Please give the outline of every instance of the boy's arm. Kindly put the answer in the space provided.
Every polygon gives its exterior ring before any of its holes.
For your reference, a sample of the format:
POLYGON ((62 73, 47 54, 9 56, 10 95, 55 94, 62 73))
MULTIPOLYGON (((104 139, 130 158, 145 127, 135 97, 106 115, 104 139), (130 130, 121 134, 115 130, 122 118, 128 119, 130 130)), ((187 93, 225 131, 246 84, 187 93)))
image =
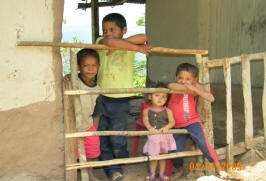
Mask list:
POLYGON ((167 89, 178 91, 188 91, 186 86, 184 84, 174 83, 169 83, 167 87, 169 88, 167 89))
POLYGON ((132 43, 133 42, 137 43, 141 43, 143 40, 132 38, 131 37, 130 41, 121 39, 113 38, 105 38, 101 40, 100 39, 99 43, 111 47, 119 49, 123 49, 128 50, 135 51, 143 53, 147 56, 148 56, 151 51, 151 46, 145 45, 140 45, 132 43))
POLYGON ((144 43, 148 41, 146 40, 148 40, 146 35, 144 34, 138 34, 136 35, 131 36, 127 38, 126 39, 126 40, 132 43, 137 45, 141 45, 146 44, 144 43))
POLYGON ((209 92, 205 90, 198 84, 195 86, 191 85, 187 85, 190 90, 191 88, 193 92, 197 95, 201 97, 207 101, 212 102, 214 102, 215 99, 214 99, 213 95, 209 92))
POLYGON ((194 96, 199 96, 206 100, 206 101, 213 102, 214 100, 214 99, 213 95, 209 92, 205 91, 198 83, 196 86, 194 86, 190 84, 184 84, 174 83, 170 83, 169 85, 168 83, 168 88, 172 90, 181 91, 185 91, 194 96))

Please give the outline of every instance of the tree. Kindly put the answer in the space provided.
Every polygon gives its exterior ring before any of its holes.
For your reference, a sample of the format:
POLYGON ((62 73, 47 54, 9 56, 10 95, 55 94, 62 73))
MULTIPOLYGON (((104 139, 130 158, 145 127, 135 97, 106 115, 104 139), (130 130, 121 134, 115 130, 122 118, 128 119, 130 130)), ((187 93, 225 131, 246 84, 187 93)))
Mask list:
POLYGON ((140 26, 145 26, 145 15, 143 14, 136 22, 137 25, 140 26))

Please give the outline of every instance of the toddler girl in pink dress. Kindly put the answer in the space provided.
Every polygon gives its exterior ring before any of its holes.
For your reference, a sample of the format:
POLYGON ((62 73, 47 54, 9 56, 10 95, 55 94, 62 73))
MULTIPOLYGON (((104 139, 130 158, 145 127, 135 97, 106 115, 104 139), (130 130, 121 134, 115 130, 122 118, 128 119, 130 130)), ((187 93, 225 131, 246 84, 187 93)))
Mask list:
MULTIPOLYGON (((154 156, 162 154, 168 153, 168 151, 176 150, 176 144, 172 134, 165 134, 170 129, 175 126, 175 121, 173 117, 172 111, 165 106, 167 102, 168 98, 168 93, 157 92, 148 95, 148 99, 151 101, 151 105, 147 107, 147 108, 143 110, 143 122, 146 128, 154 134, 160 132, 164 134, 149 135, 148 134, 148 139, 145 144, 143 150, 144 153, 150 156, 154 156)), ((151 181, 155 180, 155 174, 158 160, 154 160, 149 162, 149 166, 150 174, 145 179, 145 181, 151 181)), ((161 181, 165 181, 169 179, 165 174, 166 160, 159 160, 160 173, 160 177, 161 181)), ((163 86, 159 85, 158 88, 163 86)))

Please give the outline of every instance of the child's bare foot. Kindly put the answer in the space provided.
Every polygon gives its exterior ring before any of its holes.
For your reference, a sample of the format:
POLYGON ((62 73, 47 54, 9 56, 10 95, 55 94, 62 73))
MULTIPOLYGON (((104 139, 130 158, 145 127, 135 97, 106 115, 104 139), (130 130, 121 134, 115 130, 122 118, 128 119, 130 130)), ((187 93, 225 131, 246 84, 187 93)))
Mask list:
POLYGON ((184 175, 185 171, 186 170, 182 167, 177 169, 178 171, 178 173, 173 174, 172 178, 171 176, 172 180, 176 180, 180 178, 184 175))

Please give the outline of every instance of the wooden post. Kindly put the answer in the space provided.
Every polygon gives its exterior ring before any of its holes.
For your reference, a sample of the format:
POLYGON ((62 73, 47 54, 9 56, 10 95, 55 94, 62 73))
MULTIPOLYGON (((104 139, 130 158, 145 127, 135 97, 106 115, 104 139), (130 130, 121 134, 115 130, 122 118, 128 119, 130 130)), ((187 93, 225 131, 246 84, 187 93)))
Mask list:
MULTIPOLYGON (((207 139, 212 146, 214 146, 213 131, 212 114, 211 107, 211 103, 207 101, 206 101, 199 97, 197 105, 197 110, 200 115, 201 119, 203 123, 207 139)), ((206 64, 208 58, 207 57, 203 57, 199 54, 196 55, 196 60, 198 65, 199 71, 199 83, 203 85, 203 87, 206 91, 210 91, 209 74, 209 70, 206 64)))
POLYGON ((226 124, 226 144, 227 142, 226 151, 226 157, 227 163, 232 163, 234 162, 233 149, 233 127, 232 108, 232 103, 231 84, 231 66, 229 61, 226 57, 224 60, 224 67, 223 65, 224 71, 224 75, 226 90, 226 103, 227 115, 226 124))
POLYGON ((264 122, 264 138, 266 142, 266 52, 264 52, 264 86, 263 90, 262 105, 263 120, 264 122))
MULTIPOLYGON (((208 141, 214 148, 213 128, 212 118, 211 103, 199 97, 198 100, 197 107, 197 111, 199 114, 201 118, 202 124, 203 122, 204 130, 208 141)), ((203 88, 208 91, 210 91, 209 74, 209 70, 206 63, 208 59, 207 57, 202 57, 202 55, 198 54, 196 56, 196 60, 199 70, 199 83, 202 84, 203 84, 203 88)), ((198 161, 200 165, 208 162, 208 160, 206 158, 205 160, 200 157, 197 157, 197 161, 198 161)), ((211 170, 209 171, 205 170, 205 174, 208 175, 209 175, 213 174, 211 170)))
POLYGON ((245 142, 247 149, 251 149, 253 147, 252 143, 253 137, 253 114, 252 105, 251 86, 251 80, 250 75, 251 77, 250 70, 250 62, 246 54, 241 56, 242 66, 242 85, 243 89, 244 105, 245 124, 245 142))
MULTIPOLYGON (((72 96, 68 96, 64 95, 64 127, 65 135, 72 132, 76 132, 75 118, 74 113, 73 100, 72 96)), ((76 139, 70 138, 72 139, 65 139, 65 163, 68 164, 72 163, 76 163, 76 139)), ((77 170, 73 170, 69 172, 65 172, 65 180, 68 181, 77 181, 77 170)), ((64 81, 64 86, 63 84, 64 90, 68 89, 72 89, 72 86, 71 86, 69 81, 64 81)))
POLYGON ((91 20, 92 24, 91 22, 92 28, 92 43, 95 43, 97 38, 99 37, 99 13, 98 0, 91 0, 91 20))
MULTIPOLYGON (((76 54, 74 51, 75 50, 70 49, 70 55, 71 73, 71 80, 73 88, 74 89, 78 89, 78 74, 77 70, 78 70, 76 54)), ((74 96, 74 105, 76 121, 76 127, 79 128, 82 123, 83 120, 82 111, 80 99, 80 96, 74 96)), ((86 157, 84 143, 84 138, 78 138, 78 145, 79 157, 79 161, 80 163, 84 163, 87 162, 86 157)), ((81 180, 84 181, 89 181, 88 169, 81 169, 81 180)), ((78 131, 80 131, 79 129, 78 131)))

